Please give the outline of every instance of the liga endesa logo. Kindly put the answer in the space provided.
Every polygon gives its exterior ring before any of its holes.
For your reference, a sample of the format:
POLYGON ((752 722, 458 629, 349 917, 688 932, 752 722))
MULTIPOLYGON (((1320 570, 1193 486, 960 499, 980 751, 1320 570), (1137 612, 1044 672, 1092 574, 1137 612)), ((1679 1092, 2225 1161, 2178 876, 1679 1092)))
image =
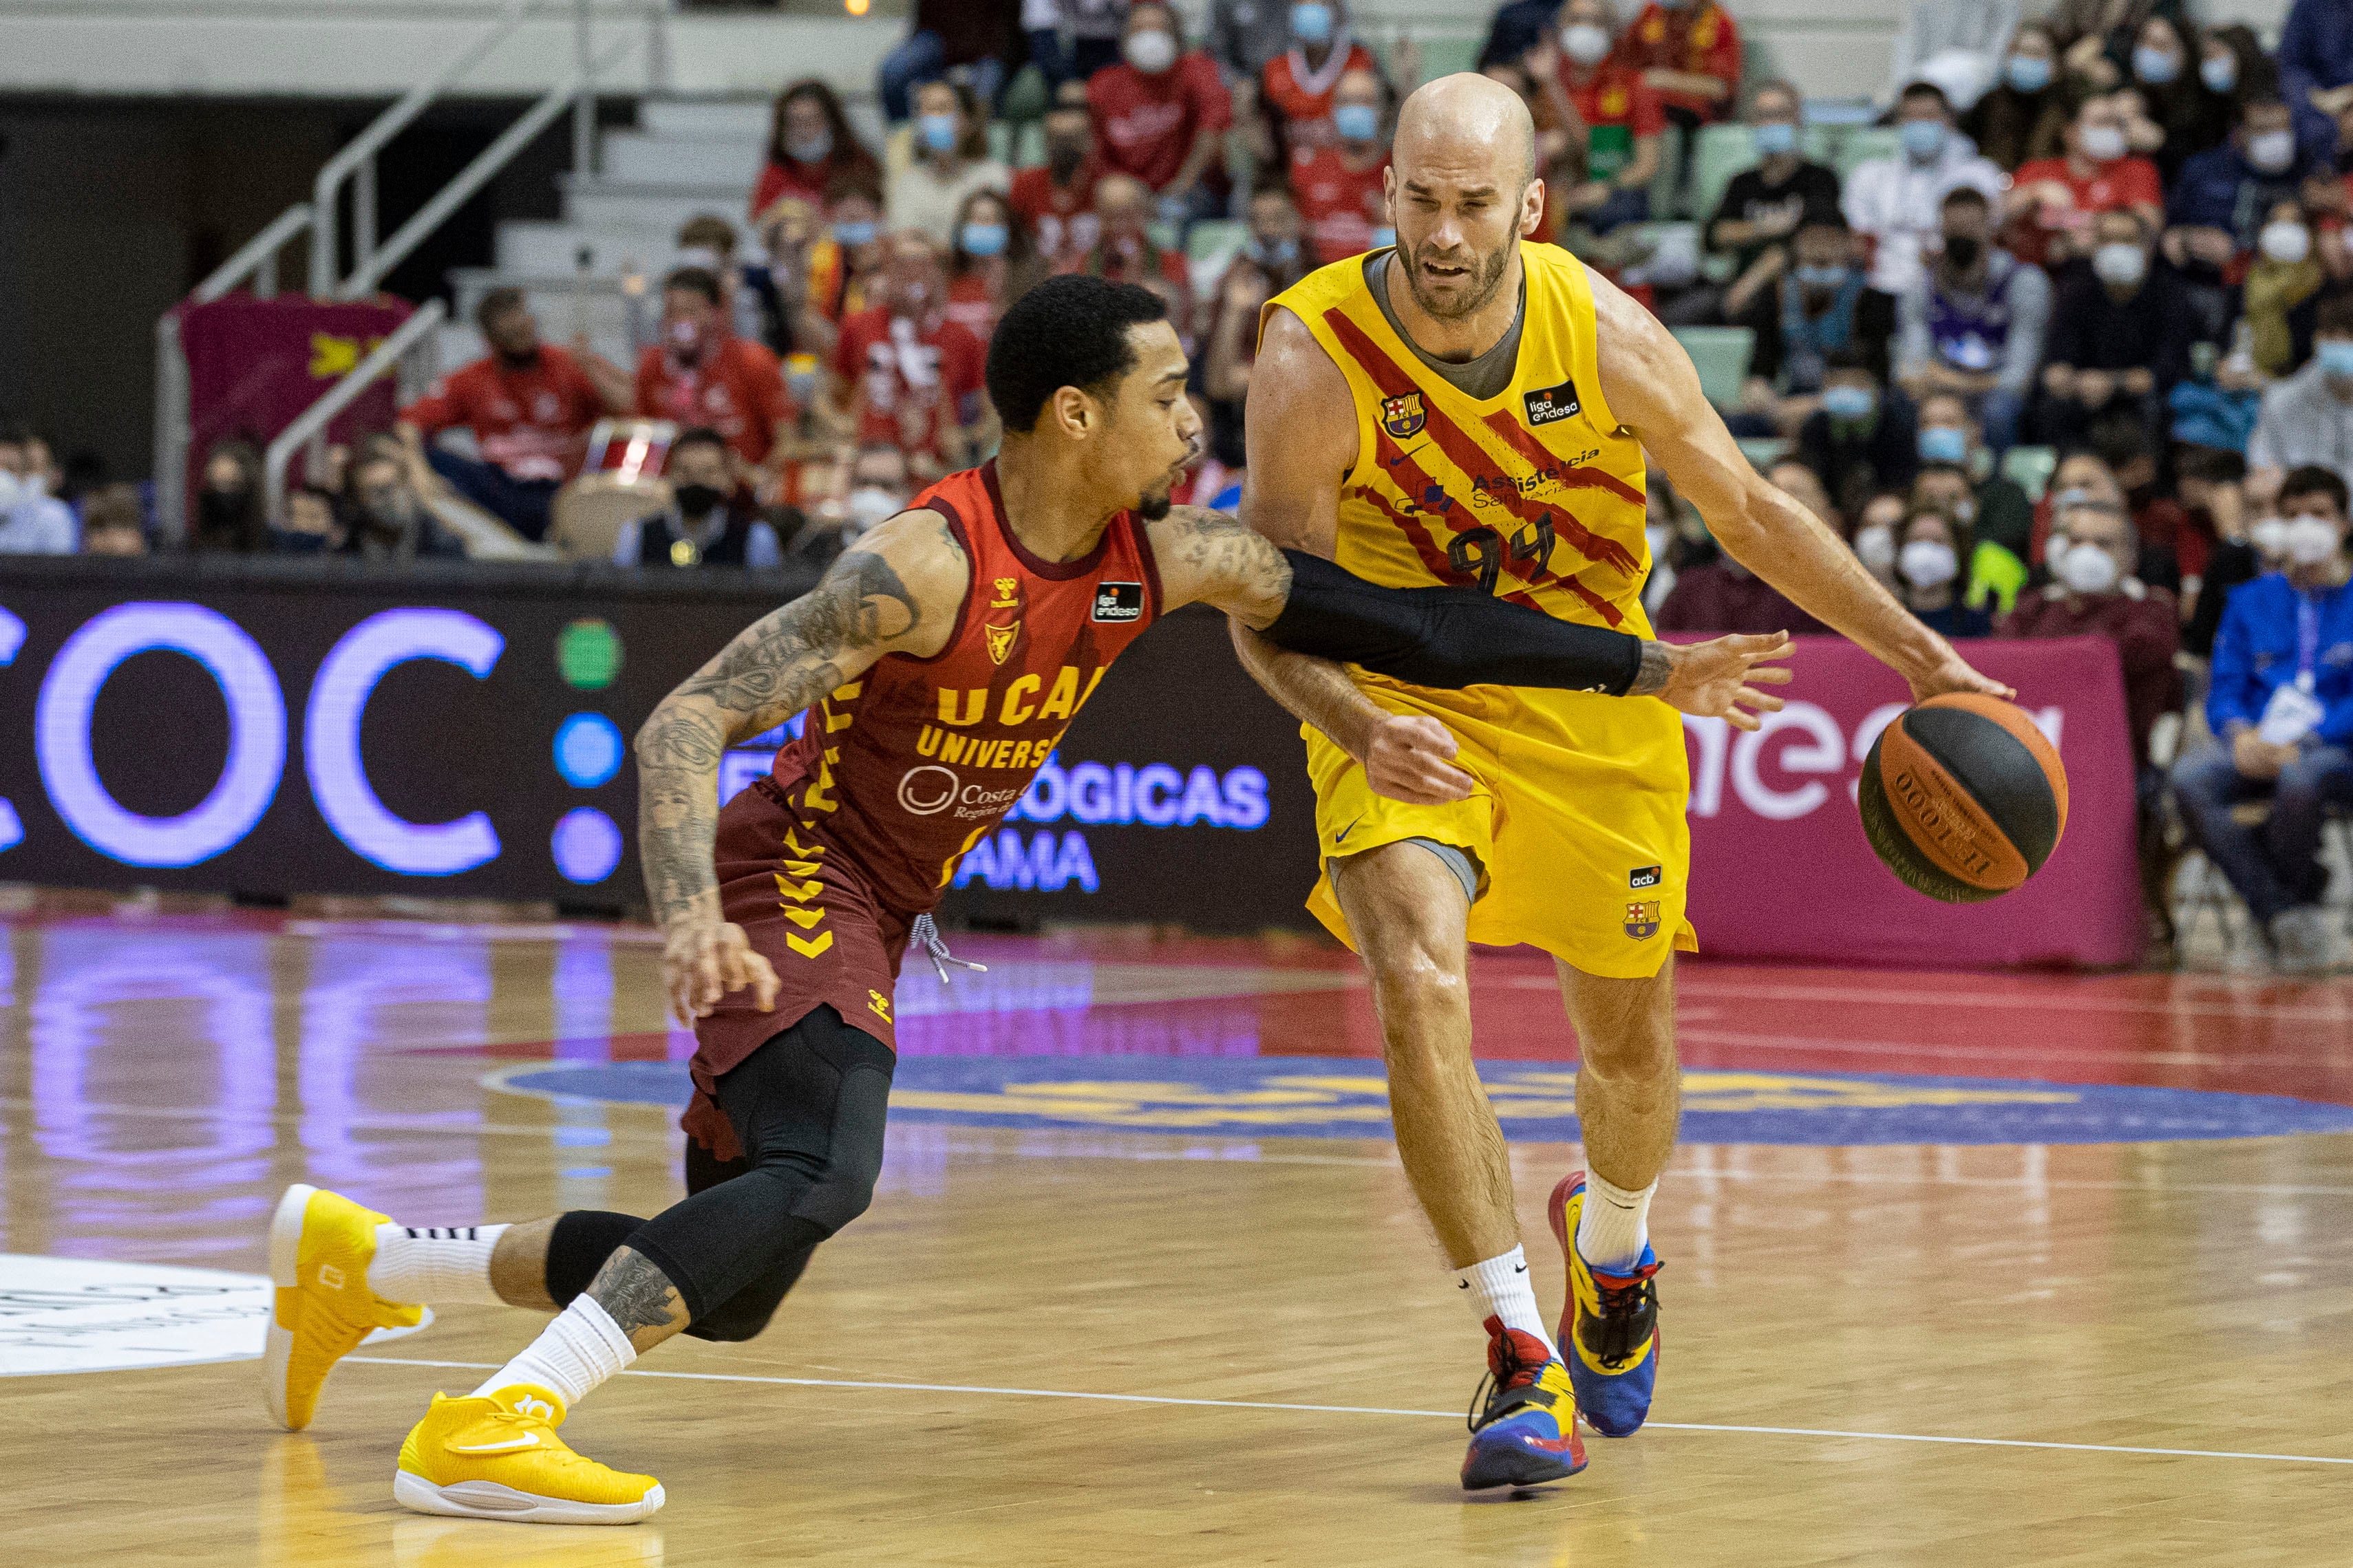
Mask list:
MULTIPOLYGON (((1870 710, 1849 733, 1835 716, 1816 703, 1792 700, 1781 711, 1763 715, 1759 730, 1736 734, 1724 719, 1683 716, 1692 773, 1688 814, 1698 818, 1720 815, 1727 781, 1739 804, 1756 816, 1775 821, 1795 820, 1820 809, 1832 798, 1829 779, 1844 775, 1850 803, 1859 792, 1859 767, 1883 730, 1911 705, 1891 702, 1870 710), (1790 784, 1768 779, 1768 772, 1802 781, 1790 784)), ((2057 705, 2029 710, 2029 716, 2055 748, 2059 748, 2065 712, 2057 705)))

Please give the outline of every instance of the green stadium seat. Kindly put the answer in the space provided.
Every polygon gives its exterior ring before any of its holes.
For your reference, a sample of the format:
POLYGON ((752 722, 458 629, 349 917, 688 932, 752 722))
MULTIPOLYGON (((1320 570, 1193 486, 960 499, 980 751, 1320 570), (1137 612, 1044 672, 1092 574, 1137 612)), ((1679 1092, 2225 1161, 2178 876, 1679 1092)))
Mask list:
POLYGON ((1789 443, 1772 437, 1742 437, 1736 442, 1743 454, 1760 473, 1765 472, 1789 449, 1789 443))
POLYGON ((1739 123, 1707 125, 1699 132, 1694 162, 1692 216, 1704 223, 1713 216, 1735 174, 1757 163, 1751 127, 1739 123))
POLYGON ((1660 167, 1649 189, 1651 218, 1655 221, 1673 221, 1682 216, 1677 207, 1680 198, 1679 179, 1684 133, 1681 127, 1670 122, 1660 137, 1660 167))
MULTIPOLYGON (((1470 34, 1438 36, 1422 35, 1417 31, 1417 40, 1421 58, 1421 80, 1428 81, 1445 75, 1475 70, 1478 53, 1484 37, 1481 35, 1470 34)), ((1388 71, 1394 36, 1365 39, 1385 69, 1388 71)))
POLYGON ((1249 230, 1246 223, 1234 220, 1204 220, 1194 225, 1187 237, 1187 250, 1188 267, 1198 274, 1207 269, 1220 271, 1248 241, 1249 230))
POLYGON ((2001 462, 2001 473, 2026 490, 2031 499, 2039 501, 2044 494, 2058 460, 2054 447, 2018 446, 2010 447, 2001 462))
POLYGON ((1843 183, 1857 166, 1865 162, 1896 156, 1901 151, 1900 133, 1892 127, 1850 127, 1838 141, 1833 166, 1843 183))
POLYGON ((1712 403, 1725 406, 1737 402, 1753 352, 1755 333, 1751 328, 1692 326, 1672 329, 1672 335, 1683 346, 1698 372, 1703 390, 1712 403))

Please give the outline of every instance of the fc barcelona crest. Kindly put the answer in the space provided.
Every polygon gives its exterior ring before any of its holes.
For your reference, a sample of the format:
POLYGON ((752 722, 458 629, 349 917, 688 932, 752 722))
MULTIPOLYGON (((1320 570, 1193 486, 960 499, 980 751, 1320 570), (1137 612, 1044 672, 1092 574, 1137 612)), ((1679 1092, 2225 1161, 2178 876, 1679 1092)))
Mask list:
POLYGON ((1398 396, 1385 398, 1380 405, 1383 428, 1394 438, 1403 440, 1419 434, 1424 427, 1427 416, 1420 392, 1417 390, 1398 396))
POLYGON ((1658 932, 1661 921, 1661 906, 1658 900, 1627 902, 1623 929, 1629 937, 1637 941, 1647 940, 1658 932))

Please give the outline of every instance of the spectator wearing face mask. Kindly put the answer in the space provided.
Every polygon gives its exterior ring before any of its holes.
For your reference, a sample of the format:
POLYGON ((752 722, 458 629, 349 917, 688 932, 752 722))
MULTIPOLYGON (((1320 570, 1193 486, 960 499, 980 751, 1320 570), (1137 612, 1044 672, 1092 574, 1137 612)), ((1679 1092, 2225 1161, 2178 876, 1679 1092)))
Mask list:
POLYGON ((2243 314, 2249 329, 2252 357, 2256 367, 2271 377, 2285 376, 2308 355, 2316 321, 2317 298, 2327 279, 2314 247, 2312 231, 2300 203, 2283 201, 2273 205, 2259 234, 2256 252, 2242 283, 2243 314))
POLYGON ((1915 398, 1947 393, 1966 400, 1977 412, 1986 440, 1997 457, 2014 444, 2043 355, 2052 306, 2049 276, 1991 244, 1989 204, 1975 188, 1963 186, 1947 195, 1943 203, 1939 244, 1919 283, 1899 299, 1898 379, 1915 398))
POLYGON ((920 228, 944 247, 952 244, 956 214, 965 198, 977 189, 1007 190, 1012 176, 1006 165, 989 155, 986 113, 970 86, 936 80, 923 84, 914 91, 912 159, 887 184, 885 207, 894 228, 920 228))
POLYGON ((2177 762, 2171 782, 2195 838, 2246 902, 2257 924, 2267 931, 2279 967, 2293 973, 2316 972, 2338 963, 2338 939, 2320 908, 2328 876, 2318 857, 2327 807, 2353 794, 2353 603, 2345 552, 2347 488, 2335 472, 2308 466, 2287 474, 2279 492, 2285 566, 2232 592, 2213 648, 2205 715, 2219 743, 2177 762), (2234 807, 2263 799, 2272 805, 2267 820, 2242 822, 2234 807))
POLYGON ((40 448, 40 460, 35 461, 35 441, 24 432, 0 432, 0 554, 73 554, 78 549, 78 531, 72 509, 49 494, 45 447, 40 448))
POLYGON ((1081 258, 1077 269, 1114 281, 1165 286, 1177 305, 1172 317, 1181 339, 1190 334, 1192 292, 1188 262, 1180 249, 1160 247, 1152 241, 1147 227, 1152 208, 1149 192, 1140 181, 1125 174, 1107 174, 1097 186, 1097 245, 1081 258))
POLYGON ((321 555, 343 551, 350 542, 335 495, 322 487, 306 484, 287 493, 282 520, 269 531, 269 552, 280 555, 321 555))
POLYGON ((1330 144, 1294 155, 1289 182, 1310 239, 1314 262, 1324 265, 1395 241, 1385 194, 1385 174, 1390 163, 1384 118, 1385 89, 1376 71, 1366 69, 1344 72, 1334 90, 1333 118, 1334 136, 1330 144))
POLYGON ((1258 79, 1257 101, 1267 119, 1271 139, 1271 162, 1288 163, 1297 155, 1332 145, 1337 135, 1332 118, 1337 85, 1345 72, 1378 73, 1372 52, 1351 36, 1344 0, 1293 0, 1285 8, 1290 34, 1288 47, 1266 61, 1258 79))
POLYGON ((892 236, 881 304, 845 320, 833 366, 836 407, 860 445, 898 445, 926 474, 938 475, 965 466, 984 418, 983 372, 987 354, 976 338, 946 317, 944 283, 937 248, 924 233, 909 230, 892 236))
POLYGON ((2163 194, 2156 164, 2129 152, 2122 107, 2115 95, 2084 98, 2064 132, 2064 156, 2031 162, 2019 168, 2003 208, 2010 248, 2020 259, 2037 266, 2052 266, 2090 252, 2094 220, 2099 213, 2123 209, 2135 211, 2152 232, 2162 223, 2163 194))
POLYGON ((1802 225, 1837 221, 1842 228, 1838 175, 1829 167, 1805 160, 1799 150, 1801 97, 1791 84, 1777 80, 1759 85, 1751 97, 1748 120, 1758 163, 1734 175, 1707 226, 1706 242, 1711 250, 1732 257, 1736 289, 1750 298, 1788 264, 1788 247, 1802 225))
POLYGON ((2147 234, 2140 217, 2129 209, 2103 213, 2094 219, 2090 267, 2062 282, 2053 308, 2037 416, 2045 443, 2063 447, 2084 439, 2094 421, 2105 416, 2129 416, 2154 431, 2168 392, 2185 372, 2198 315, 2180 279, 2169 268, 2153 267, 2147 234))
POLYGON ((690 217, 678 230, 676 266, 694 266, 712 273, 722 289, 722 319, 732 332, 761 342, 780 354, 790 347, 786 304, 769 260, 739 260, 740 240, 734 225, 722 216, 705 213, 690 217))
POLYGON ((2322 300, 2316 313, 2313 357, 2303 368, 2267 389, 2247 452, 2250 490, 2260 500, 2269 500, 2285 470, 2316 464, 2340 473, 2353 471, 2353 297, 2339 295, 2322 300))
POLYGON ((450 374, 401 412, 396 426, 399 437, 454 490, 534 542, 546 534, 554 495, 580 463, 587 433, 600 417, 629 409, 630 400, 608 395, 572 354, 540 341, 536 318, 519 289, 499 288, 483 296, 475 315, 490 352, 484 358, 450 374), (435 437, 461 426, 472 434, 480 457, 469 458, 438 446, 435 437))
POLYGON ((1968 607, 1999 615, 2010 609, 2031 575, 2022 555, 1985 536, 1977 489, 1966 469, 1958 464, 1926 458, 1907 499, 1908 510, 1934 509, 1971 528, 1972 544, 1962 564, 1963 598, 1968 607))
POLYGON ((1096 153, 1084 83, 1068 82, 1056 89, 1057 96, 1043 122, 1045 164, 1018 171, 1008 195, 1014 213, 1033 235, 1036 247, 1051 270, 1071 270, 1096 242, 1096 224, 1092 215, 1095 184, 1105 170, 1096 153))
POLYGON ((1123 41, 1123 62, 1098 72, 1088 83, 1088 97, 1098 151, 1106 169, 1134 176, 1156 195, 1164 216, 1195 218, 1213 216, 1221 180, 1224 136, 1232 121, 1231 99, 1214 62, 1202 51, 1184 51, 1175 11, 1158 0, 1146 0, 1131 7, 1123 41))
POLYGON ((909 37, 881 61, 878 92, 886 119, 894 125, 909 119, 915 89, 955 71, 982 100, 993 103, 1015 64, 1027 56, 1027 41, 1020 30, 1022 0, 913 0, 909 37))
POLYGON ((1862 566, 1890 593, 1901 595, 1903 583, 1896 571, 1897 536, 1910 508, 1907 497, 1901 491, 1883 490, 1865 500, 1855 518, 1849 542, 1862 566))
POLYGON ((985 349, 1003 311, 1045 275, 1027 229, 1017 219, 1007 198, 997 191, 982 191, 967 197, 956 218, 955 241, 951 256, 945 312, 948 320, 965 328, 985 349))
MULTIPOLYGON (((248 442, 233 440, 216 444, 206 455, 192 505, 190 547, 201 552, 256 552, 268 549, 268 521, 264 513, 260 451, 248 442)), ((0 443, 0 464, 5 464, 5 443, 0 443)))
POLYGON ((671 486, 673 500, 670 510, 625 523, 616 536, 613 558, 617 563, 654 569, 722 567, 773 570, 781 563, 778 538, 772 524, 739 504, 733 455, 725 436, 703 426, 682 432, 670 448, 664 472, 671 486))
POLYGON ((2049 29, 2038 22, 2019 26, 2010 37, 1990 89, 1959 118, 1958 127, 1998 168, 2013 174, 2022 163, 2060 155, 2067 121, 2057 75, 2058 47, 2049 29))
POLYGON ((1246 237, 1238 259, 1255 265, 1278 294, 1298 281, 1316 263, 1304 246, 1304 226, 1299 202, 1291 187, 1279 182, 1263 184, 1253 191, 1247 209, 1246 237))
POLYGON ((881 221, 882 195, 878 186, 847 176, 829 185, 822 218, 797 256, 785 258, 772 247, 772 272, 797 323, 808 323, 796 331, 797 345, 805 338, 810 350, 828 353, 840 320, 872 304, 869 293, 878 289, 884 260, 881 221))
POLYGON ((1606 0, 1567 0, 1558 12, 1556 35, 1540 39, 1523 60, 1546 111, 1539 121, 1567 132, 1567 151, 1546 203, 1560 221, 1599 237, 1650 217, 1649 189, 1661 166, 1660 140, 1667 121, 1658 95, 1636 68, 1612 58, 1614 44, 1606 0))
POLYGON ((1796 454, 1812 468, 1835 504, 1848 512, 1859 511, 1865 499, 1880 489, 1908 490, 1919 467, 1916 410, 1900 391, 1882 386, 1862 352, 1851 348, 1828 354, 1820 405, 1799 430, 1796 454))
POLYGON ((1682 131, 1677 190, 1688 189, 1698 130, 1727 118, 1736 103, 1743 70, 1743 49, 1734 20, 1718 0, 1649 0, 1618 39, 1616 54, 1658 98, 1663 115, 1682 131))
POLYGON ((879 187, 882 174, 878 162, 851 130, 837 93, 821 79, 811 78, 792 84, 776 100, 769 146, 748 210, 755 219, 767 213, 780 196, 795 195, 815 206, 823 204, 834 181, 847 177, 879 187))
POLYGON ((2022 563, 2028 559, 2033 530, 2033 502, 2022 488, 2000 472, 1964 396, 1949 391, 1933 391, 1918 400, 1918 448, 1924 467, 1942 464, 1966 479, 1970 512, 1967 513, 1981 543, 2000 546, 2022 563))
POLYGON ((1863 269, 1854 263, 1849 234, 1842 220, 1833 217, 1808 222, 1795 236, 1793 262, 1774 287, 1761 289, 1732 321, 1753 330, 1754 347, 1741 408, 1769 420, 1773 435, 1791 436, 1820 405, 1831 356, 1850 351, 1860 355, 1874 382, 1884 383, 1889 368, 1889 347, 1895 325, 1895 301, 1868 285, 1863 269))
POLYGON ((2136 763, 2143 771, 2150 768, 2149 739, 2158 717, 2180 707, 2182 688, 2173 658, 2179 647, 2179 618, 2175 597, 2163 589, 2147 587, 2134 574, 2141 545, 2127 517, 2106 502, 2087 500, 2061 510, 2048 552, 2051 578, 2049 584, 2025 593, 1998 626, 1999 636, 2030 638, 2102 635, 2118 645, 2136 763))
POLYGON ((143 511, 137 489, 128 484, 107 485, 91 493, 84 502, 81 532, 81 552, 84 555, 128 558, 149 554, 143 511))
POLYGON ((913 488, 906 456, 899 447, 886 444, 870 444, 860 448, 852 463, 845 505, 847 517, 840 532, 852 540, 906 509, 913 488))
POLYGON ((1851 226, 1874 243, 1872 284, 1896 297, 1916 284, 1925 269, 1924 248, 1939 233, 1944 199, 1960 185, 1977 189, 1991 203, 2000 202, 2006 180, 2001 172, 1981 156, 1955 131, 1951 108, 1944 91, 1929 82, 1915 82, 1905 87, 1896 105, 1896 121, 1902 145, 1892 157, 1864 161, 1849 173, 1844 195, 1845 215, 1851 226))
POLYGON ((1899 599, 1924 626, 1951 639, 1987 637, 1992 628, 1989 612, 1966 603, 1963 568, 1974 551, 1974 538, 1968 525, 1936 508, 1911 508, 1897 530, 1895 564, 1899 599))
POLYGON ((2308 166, 2299 153, 2289 108, 2276 97, 2251 96, 2242 103, 2239 121, 2227 142, 2187 159, 2169 195, 2163 247, 2167 259, 2203 285, 2221 289, 2241 256, 2253 248, 2267 214, 2280 202, 2295 199, 2308 166))
POLYGON ((794 415, 777 357, 765 346, 725 331, 720 285, 709 271, 689 268, 673 271, 664 281, 661 342, 647 348, 641 356, 635 384, 636 413, 641 417, 670 420, 682 426, 710 426, 721 431, 747 465, 763 469, 788 448, 794 415))
POLYGON ((1280 0, 1211 0, 1204 47, 1229 81, 1246 85, 1257 82, 1268 63, 1290 48, 1293 37, 1288 6, 1280 0))
MULTIPOLYGON (((414 479, 412 458, 395 439, 373 438, 352 462, 348 484, 352 524, 342 550, 374 563, 403 563, 418 559, 461 559, 467 554, 459 537, 437 520, 414 479)), ((428 473, 419 464, 415 472, 428 473)))

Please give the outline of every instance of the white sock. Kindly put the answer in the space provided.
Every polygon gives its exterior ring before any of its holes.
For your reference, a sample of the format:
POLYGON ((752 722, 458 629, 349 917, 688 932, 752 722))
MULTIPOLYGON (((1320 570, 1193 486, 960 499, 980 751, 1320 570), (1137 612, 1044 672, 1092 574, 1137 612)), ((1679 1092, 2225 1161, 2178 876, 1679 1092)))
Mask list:
POLYGON ((1621 1189, 1588 1170, 1586 1180, 1586 1193, 1575 1241, 1576 1247, 1589 1268, 1613 1271, 1629 1269, 1637 1263, 1647 1243, 1647 1214, 1658 1184, 1656 1181, 1639 1190, 1621 1189))
POLYGON ((367 1268, 368 1286, 377 1296, 393 1302, 501 1304, 501 1298, 491 1288, 490 1263, 497 1240, 510 1226, 501 1225, 454 1227, 406 1227, 386 1223, 375 1228, 375 1253, 367 1268))
POLYGON ((637 1357, 629 1339, 600 1304, 584 1291, 555 1317, 526 1349, 472 1392, 477 1398, 517 1384, 533 1384, 556 1393, 568 1410, 602 1383, 628 1367, 637 1357))
POLYGON ((1472 1304, 1476 1316, 1483 1322, 1490 1318, 1499 1319, 1505 1328, 1530 1333, 1553 1349, 1553 1340, 1537 1306, 1523 1247, 1515 1247, 1509 1252, 1455 1271, 1459 1292, 1472 1304))

